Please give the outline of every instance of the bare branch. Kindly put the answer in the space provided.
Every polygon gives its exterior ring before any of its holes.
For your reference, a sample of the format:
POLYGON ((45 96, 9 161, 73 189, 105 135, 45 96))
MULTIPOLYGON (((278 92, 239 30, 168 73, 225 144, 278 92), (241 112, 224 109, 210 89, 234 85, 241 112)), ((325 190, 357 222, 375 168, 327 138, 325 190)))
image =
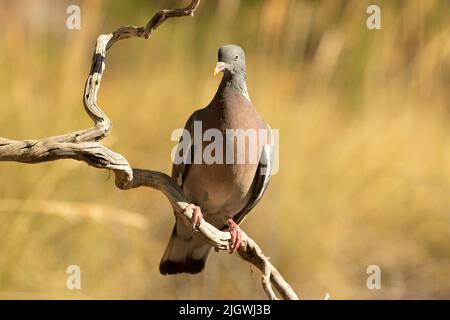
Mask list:
MULTIPOLYGON (((99 141, 107 136, 111 129, 111 121, 97 104, 97 96, 105 66, 106 51, 117 41, 134 37, 149 38, 153 31, 169 18, 187 16, 193 16, 201 0, 192 0, 190 5, 184 8, 168 10, 161 10, 152 17, 145 27, 136 27, 132 26, 122 27, 107 35, 100 35, 97 39, 90 72, 86 82, 83 99, 85 110, 94 123, 93 127, 88 129, 38 140, 29 140, 19 141, 7 139, 0 137, 0 161, 12 161, 26 163, 37 163, 62 159, 72 159, 82 161, 93 167, 112 170, 115 174, 115 183, 118 188, 125 190, 144 186, 159 190, 166 196, 177 214, 183 216, 186 223, 190 225, 193 212, 185 207, 189 204, 183 192, 171 177, 164 173, 141 169, 132 169, 125 157, 101 145, 99 141)), ((265 255, 257 244, 243 232, 243 238, 240 246, 237 251, 242 258, 256 266, 263 274, 263 288, 270 299, 277 299, 272 287, 274 286, 284 299, 298 299, 296 294, 265 255)), ((228 250, 230 245, 231 233, 220 231, 202 219, 196 231, 211 245, 220 250, 228 250)))

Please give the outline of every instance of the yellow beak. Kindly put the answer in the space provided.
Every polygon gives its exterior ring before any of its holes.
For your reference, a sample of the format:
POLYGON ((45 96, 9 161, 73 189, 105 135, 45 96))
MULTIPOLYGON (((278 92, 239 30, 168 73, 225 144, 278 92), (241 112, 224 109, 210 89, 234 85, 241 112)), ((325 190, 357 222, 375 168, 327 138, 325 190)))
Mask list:
POLYGON ((226 67, 226 63, 222 62, 218 62, 216 65, 214 72, 214 76, 215 76, 219 73, 224 71, 226 67))

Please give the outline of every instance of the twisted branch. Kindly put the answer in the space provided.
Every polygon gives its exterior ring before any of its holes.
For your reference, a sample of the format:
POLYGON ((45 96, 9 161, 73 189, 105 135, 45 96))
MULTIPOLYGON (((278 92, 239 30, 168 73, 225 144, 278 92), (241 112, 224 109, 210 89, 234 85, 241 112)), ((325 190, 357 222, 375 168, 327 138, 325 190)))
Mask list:
MULTIPOLYGON (((181 189, 171 177, 164 173, 149 170, 132 168, 125 157, 101 145, 99 141, 107 136, 111 130, 111 121, 97 104, 97 96, 105 66, 106 51, 117 41, 134 37, 148 39, 154 30, 166 20, 173 17, 192 16, 198 7, 200 0, 191 0, 191 4, 184 8, 168 10, 161 10, 154 15, 145 27, 126 26, 118 29, 112 33, 104 35, 100 35, 97 39, 90 72, 86 82, 83 101, 85 110, 94 123, 93 127, 88 129, 42 139, 18 141, 0 137, 0 161, 13 161, 25 163, 37 163, 62 159, 72 159, 82 161, 93 167, 112 170, 115 175, 115 183, 118 188, 125 190, 144 186, 159 190, 165 195, 177 214, 184 217, 183 221, 190 225, 193 211, 185 208, 189 205, 181 189)), ((272 288, 272 284, 284 299, 298 299, 296 294, 265 255, 255 241, 243 232, 243 238, 240 246, 237 251, 240 257, 256 266, 263 273, 262 282, 264 290, 270 299, 277 299, 272 288)), ((231 236, 229 232, 222 232, 202 219, 201 223, 195 232, 200 233, 203 239, 218 250, 229 250, 231 236)))

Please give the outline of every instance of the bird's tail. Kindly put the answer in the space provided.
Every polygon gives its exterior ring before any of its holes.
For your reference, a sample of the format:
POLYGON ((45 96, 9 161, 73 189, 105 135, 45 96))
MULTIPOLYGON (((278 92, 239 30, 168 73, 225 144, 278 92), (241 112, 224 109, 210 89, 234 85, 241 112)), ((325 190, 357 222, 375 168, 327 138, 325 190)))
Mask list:
POLYGON ((187 273, 194 274, 201 272, 205 265, 206 260, 209 254, 211 247, 210 245, 206 244, 200 239, 196 239, 188 228, 181 222, 177 222, 175 225, 169 242, 159 266, 160 273, 164 275, 169 274, 187 273))

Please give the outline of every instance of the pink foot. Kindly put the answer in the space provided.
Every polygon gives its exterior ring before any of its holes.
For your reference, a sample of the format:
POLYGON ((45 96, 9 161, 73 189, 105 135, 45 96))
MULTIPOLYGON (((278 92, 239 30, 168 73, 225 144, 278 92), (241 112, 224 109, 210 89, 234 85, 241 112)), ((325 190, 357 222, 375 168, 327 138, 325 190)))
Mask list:
POLYGON ((239 247, 242 239, 242 235, 240 227, 235 223, 233 219, 229 219, 227 222, 228 226, 229 226, 228 230, 231 234, 231 238, 230 253, 234 253, 239 247))
POLYGON ((192 219, 191 220, 192 224, 192 228, 194 231, 196 227, 199 226, 201 221, 203 217, 200 207, 193 204, 189 204, 185 209, 185 210, 192 209, 193 211, 192 219))

